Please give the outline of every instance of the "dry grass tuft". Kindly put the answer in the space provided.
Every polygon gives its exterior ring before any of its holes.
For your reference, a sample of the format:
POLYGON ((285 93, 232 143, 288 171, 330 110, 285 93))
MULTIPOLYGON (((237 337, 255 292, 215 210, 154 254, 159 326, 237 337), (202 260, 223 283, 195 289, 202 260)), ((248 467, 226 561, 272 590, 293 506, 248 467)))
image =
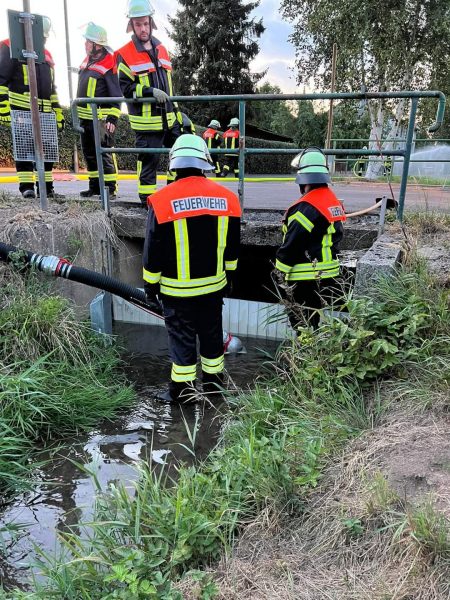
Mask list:
MULTIPOLYGON (((398 478, 404 460, 404 476, 413 482, 416 476, 408 459, 413 444, 423 450, 426 443, 429 471, 437 457, 442 457, 442 441, 450 439, 450 426, 445 419, 423 418, 420 422, 408 416, 401 420, 398 415, 396 421, 378 428, 351 443, 339 462, 329 469, 320 487, 308 499, 303 516, 294 522, 286 520, 280 533, 267 531, 266 524, 249 528, 231 557, 224 559, 213 575, 219 588, 218 598, 240 600, 345 600, 442 600, 450 597, 450 553, 449 522, 445 515, 450 513, 450 498, 446 507, 442 505, 442 491, 431 474, 424 494, 418 478, 416 497, 405 496, 398 478), (439 491, 442 513, 429 499, 429 492, 439 491)), ((189 585, 185 583, 184 597, 190 600, 196 598, 189 590, 189 585)), ((439 476, 443 477, 448 465, 441 465, 439 476)), ((450 447, 447 443, 446 450, 450 459, 450 447)))

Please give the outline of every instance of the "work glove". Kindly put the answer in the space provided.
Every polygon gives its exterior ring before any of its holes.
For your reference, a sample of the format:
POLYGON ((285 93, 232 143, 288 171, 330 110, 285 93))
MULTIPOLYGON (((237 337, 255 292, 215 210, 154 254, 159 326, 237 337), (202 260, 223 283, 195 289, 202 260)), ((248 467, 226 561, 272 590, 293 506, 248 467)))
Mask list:
POLYGON ((169 99, 169 97, 167 93, 157 88, 152 88, 152 94, 158 103, 166 103, 169 99))
POLYGON ((161 302, 156 294, 159 290, 159 284, 149 284, 145 283, 144 286, 144 290, 146 298, 146 302, 149 309, 153 312, 159 315, 163 315, 163 310, 161 302))

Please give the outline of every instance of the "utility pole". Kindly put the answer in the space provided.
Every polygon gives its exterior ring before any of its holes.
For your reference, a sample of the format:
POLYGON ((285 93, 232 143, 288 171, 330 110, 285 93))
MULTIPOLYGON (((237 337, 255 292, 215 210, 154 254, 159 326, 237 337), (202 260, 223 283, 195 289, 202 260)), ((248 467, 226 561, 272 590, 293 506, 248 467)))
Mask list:
MULTIPOLYGON (((327 134, 325 146, 326 150, 330 148, 331 142, 333 123, 333 99, 330 100, 328 119, 327 134)), ((334 93, 335 89, 336 68, 337 48, 337 44, 333 43, 332 64, 331 93, 334 93)))
MULTIPOLYGON (((70 103, 72 103, 73 99, 73 88, 72 73, 71 60, 70 43, 68 21, 68 15, 67 0, 64 0, 64 13, 65 27, 66 49, 66 56, 68 72, 69 93, 70 103)), ((76 140, 74 143, 73 155, 74 169, 75 174, 79 172, 78 154, 78 150, 76 140)))
POLYGON ((44 155, 38 99, 38 93, 35 61, 36 55, 34 51, 33 41, 32 26, 33 17, 30 12, 30 0, 23 0, 23 13, 22 17, 24 26, 25 48, 23 55, 27 60, 28 76, 29 80, 30 102, 32 126, 34 145, 36 170, 38 174, 40 202, 40 206, 43 211, 48 209, 47 195, 45 177, 44 155))

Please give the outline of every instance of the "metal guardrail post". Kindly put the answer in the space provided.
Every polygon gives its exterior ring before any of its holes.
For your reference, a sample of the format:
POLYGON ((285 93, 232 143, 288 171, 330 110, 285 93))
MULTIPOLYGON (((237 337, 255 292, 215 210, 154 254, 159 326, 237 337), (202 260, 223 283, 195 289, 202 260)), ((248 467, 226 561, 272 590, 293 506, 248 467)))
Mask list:
POLYGON ((399 195, 399 204, 397 213, 398 221, 403 222, 403 216, 405 199, 407 182, 408 177, 410 160, 414 131, 415 122, 418 103, 418 98, 412 98, 406 141, 406 145, 404 153, 403 169, 399 195))
POLYGON ((244 100, 239 103, 239 173, 238 194, 240 203, 242 210, 244 207, 244 187, 245 165, 245 129, 246 105, 244 100))

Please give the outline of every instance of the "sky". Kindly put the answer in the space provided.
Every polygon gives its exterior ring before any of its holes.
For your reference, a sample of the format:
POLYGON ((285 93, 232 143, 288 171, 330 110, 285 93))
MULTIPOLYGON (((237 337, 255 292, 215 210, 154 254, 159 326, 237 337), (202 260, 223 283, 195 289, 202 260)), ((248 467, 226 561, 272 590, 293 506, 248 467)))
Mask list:
MULTIPOLYGON (((294 47, 287 41, 292 29, 291 25, 280 20, 279 0, 261 0, 260 5, 252 14, 257 18, 262 17, 266 30, 260 39, 260 53, 251 65, 252 72, 260 72, 267 68, 268 72, 264 80, 279 86, 284 93, 302 93, 295 85, 294 66, 294 47)), ((130 39, 126 31, 127 20, 125 16, 126 0, 67 0, 72 67, 79 67, 84 57, 84 39, 82 35, 83 26, 90 21, 107 28, 109 44, 115 49, 125 44, 130 39)), ((52 54, 56 64, 56 81, 61 103, 65 105, 69 104, 69 89, 67 71, 64 16, 64 0, 30 0, 31 11, 51 17, 53 29, 46 46, 52 54)), ((154 0, 155 14, 154 18, 158 28, 156 35, 170 51, 174 48, 167 32, 169 28, 167 14, 174 14, 178 6, 177 0, 154 0)), ((23 10, 23 0, 0 0, 0 40, 9 37, 6 9, 23 10)), ((73 75, 73 85, 76 92, 76 75, 73 75)))

